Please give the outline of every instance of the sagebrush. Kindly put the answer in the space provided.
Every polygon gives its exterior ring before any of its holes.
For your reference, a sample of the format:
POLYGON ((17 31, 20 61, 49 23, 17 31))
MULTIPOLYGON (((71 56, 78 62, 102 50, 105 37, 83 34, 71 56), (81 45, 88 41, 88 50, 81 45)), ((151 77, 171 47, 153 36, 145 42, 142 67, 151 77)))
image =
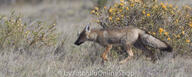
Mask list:
POLYGON ((186 6, 179 7, 176 5, 171 4, 164 2, 160 2, 156 0, 150 0, 142 2, 134 1, 135 0, 128 1, 120 0, 119 3, 113 3, 115 4, 108 6, 110 7, 104 6, 104 8, 103 9, 96 7, 90 12, 97 18, 96 22, 104 28, 111 28, 127 26, 132 25, 138 27, 155 36, 156 37, 161 39, 167 42, 173 46, 174 50, 175 51, 180 54, 191 54, 192 46, 192 33, 191 35, 192 29, 192 8, 188 5, 184 5, 186 6))
POLYGON ((8 49, 12 48, 16 49, 21 48, 25 49, 26 48, 28 49, 32 47, 35 48, 33 47, 38 48, 36 47, 40 48, 44 46, 51 46, 55 45, 57 40, 56 40, 58 36, 58 33, 55 32, 56 28, 55 26, 56 24, 54 23, 50 25, 48 25, 40 21, 37 21, 33 23, 28 23, 22 20, 23 19, 21 15, 17 15, 13 12, 10 16, 2 15, 0 17, 0 48, 3 49, 8 49))

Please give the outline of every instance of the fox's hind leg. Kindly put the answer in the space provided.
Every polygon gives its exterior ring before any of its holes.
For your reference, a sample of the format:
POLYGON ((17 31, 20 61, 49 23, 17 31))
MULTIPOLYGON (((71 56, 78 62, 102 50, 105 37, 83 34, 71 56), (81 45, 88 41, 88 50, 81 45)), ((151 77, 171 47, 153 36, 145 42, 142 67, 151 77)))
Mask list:
POLYGON ((107 45, 105 50, 101 56, 104 61, 108 61, 107 55, 110 50, 111 50, 112 46, 113 45, 107 45))
POLYGON ((122 64, 126 62, 134 56, 134 54, 133 53, 130 45, 126 45, 126 47, 125 48, 127 53, 129 54, 128 57, 118 63, 122 64))
POLYGON ((146 57, 150 57, 150 58, 154 63, 157 59, 154 53, 150 50, 139 40, 138 40, 134 43, 134 47, 135 47, 143 51, 144 55, 146 55, 146 57))

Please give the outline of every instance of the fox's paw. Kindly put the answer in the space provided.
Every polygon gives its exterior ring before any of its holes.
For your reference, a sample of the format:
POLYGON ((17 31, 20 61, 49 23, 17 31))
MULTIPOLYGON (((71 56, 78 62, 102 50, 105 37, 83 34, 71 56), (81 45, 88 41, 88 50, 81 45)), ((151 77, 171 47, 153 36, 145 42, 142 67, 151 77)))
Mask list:
POLYGON ((129 60, 123 60, 119 62, 119 64, 123 64, 127 62, 129 60))
POLYGON ((119 64, 124 64, 125 63, 133 57, 129 56, 125 59, 120 61, 119 64))
POLYGON ((108 59, 106 55, 103 55, 101 56, 104 61, 108 61, 108 59))

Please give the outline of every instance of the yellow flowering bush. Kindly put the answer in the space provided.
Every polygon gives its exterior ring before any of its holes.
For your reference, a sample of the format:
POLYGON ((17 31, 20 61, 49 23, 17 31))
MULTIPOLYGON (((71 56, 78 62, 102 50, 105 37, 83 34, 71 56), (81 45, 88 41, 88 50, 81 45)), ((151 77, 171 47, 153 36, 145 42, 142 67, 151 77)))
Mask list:
POLYGON ((0 16, 0 48, 3 49, 7 48, 10 49, 12 48, 17 49, 23 47, 21 48, 39 47, 37 48, 44 46, 49 46, 54 45, 57 37, 57 33, 55 31, 56 28, 55 27, 56 24, 46 25, 46 24, 39 21, 33 24, 28 24, 23 21, 21 16, 18 16, 13 13, 12 12, 11 16, 0 16))
POLYGON ((191 54, 192 48, 192 10, 190 6, 186 5, 180 8, 178 8, 178 6, 165 2, 161 2, 156 0, 145 0, 145 2, 138 2, 133 0, 129 1, 125 0, 120 0, 119 3, 115 3, 108 7, 105 6, 105 9, 99 9, 101 10, 93 9, 93 10, 98 12, 96 13, 92 13, 97 19, 100 22, 96 22, 99 24, 104 28, 110 28, 127 26, 132 25, 142 29, 155 36, 156 37, 161 39, 167 42, 173 46, 174 50, 178 52, 179 53, 186 53, 190 52, 191 54))

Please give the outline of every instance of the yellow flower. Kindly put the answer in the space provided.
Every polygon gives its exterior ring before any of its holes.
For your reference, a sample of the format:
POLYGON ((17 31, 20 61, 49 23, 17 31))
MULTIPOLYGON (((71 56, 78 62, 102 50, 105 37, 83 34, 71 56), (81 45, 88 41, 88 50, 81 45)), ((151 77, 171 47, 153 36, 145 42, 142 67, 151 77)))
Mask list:
POLYGON ((171 14, 175 14, 172 9, 171 14))
POLYGON ((178 21, 180 20, 176 19, 176 23, 180 22, 178 21))
POLYGON ((120 14, 123 10, 119 10, 120 14))
POLYGON ((190 17, 190 15, 188 14, 186 14, 186 17, 190 17))
POLYGON ((171 40, 170 36, 169 38, 168 36, 167 40, 171 40))
POLYGON ((118 7, 119 5, 120 4, 116 3, 115 2, 114 7, 118 7))
POLYGON ((109 11, 111 14, 114 10, 114 8, 110 8, 109 11))
POLYGON ((27 36, 30 32, 31 31, 26 31, 25 33, 27 36))
POLYGON ((150 33, 152 32, 148 31, 149 34, 152 34, 150 33))
POLYGON ((115 11, 114 13, 111 14, 116 15, 115 11))
POLYGON ((159 32, 161 35, 164 30, 163 28, 159 28, 159 32))
POLYGON ((97 20, 95 21, 98 23, 101 21, 97 20))
POLYGON ((99 15, 99 13, 97 12, 95 12, 95 15, 99 15))
POLYGON ((99 10, 99 8, 97 7, 95 7, 95 10, 99 10))
POLYGON ((54 22, 53 26, 57 25, 55 24, 54 22))
POLYGON ((180 38, 180 35, 178 33, 177 38, 180 38))
POLYGON ((178 9, 178 6, 175 6, 175 8, 173 8, 174 10, 178 9))
POLYGON ((107 19, 112 20, 112 16, 111 16, 107 19))
POLYGON ((161 2, 160 5, 161 5, 163 9, 167 10, 167 8, 165 4, 161 2))
POLYGON ((124 2, 123 4, 121 1, 120 6, 124 6, 124 2))
POLYGON ((121 17, 124 17, 124 15, 121 15, 121 17))
POLYGON ((142 3, 143 0, 130 0, 133 2, 142 3))
POLYGON ((108 7, 104 6, 104 10, 105 9, 108 7))
POLYGON ((129 10, 128 6, 127 8, 126 6, 126 10, 129 10))
POLYGON ((132 3, 129 5, 132 7, 135 5, 132 3))
POLYGON ((169 33, 168 32, 164 32, 164 33, 167 37, 169 33))
POLYGON ((183 30, 182 32, 183 36, 185 33, 183 30))
POLYGON ((151 34, 156 35, 156 33, 154 32, 151 34))
POLYGON ((150 16, 149 12, 147 15, 148 16, 150 16))
POLYGON ((94 14, 95 12, 95 10, 93 10, 92 9, 91 14, 94 14))
POLYGON ((121 19, 119 17, 115 19, 118 21, 121 19))
POLYGON ((143 10, 142 13, 145 14, 146 14, 145 10, 143 10))
POLYGON ((124 2, 124 0, 120 0, 120 2, 124 2))
POLYGON ((190 43, 190 40, 186 39, 186 42, 189 43, 190 43))
POLYGON ((192 21, 190 22, 189 23, 188 25, 192 28, 192 21))
POLYGON ((174 6, 171 4, 169 4, 169 7, 172 8, 174 6))

